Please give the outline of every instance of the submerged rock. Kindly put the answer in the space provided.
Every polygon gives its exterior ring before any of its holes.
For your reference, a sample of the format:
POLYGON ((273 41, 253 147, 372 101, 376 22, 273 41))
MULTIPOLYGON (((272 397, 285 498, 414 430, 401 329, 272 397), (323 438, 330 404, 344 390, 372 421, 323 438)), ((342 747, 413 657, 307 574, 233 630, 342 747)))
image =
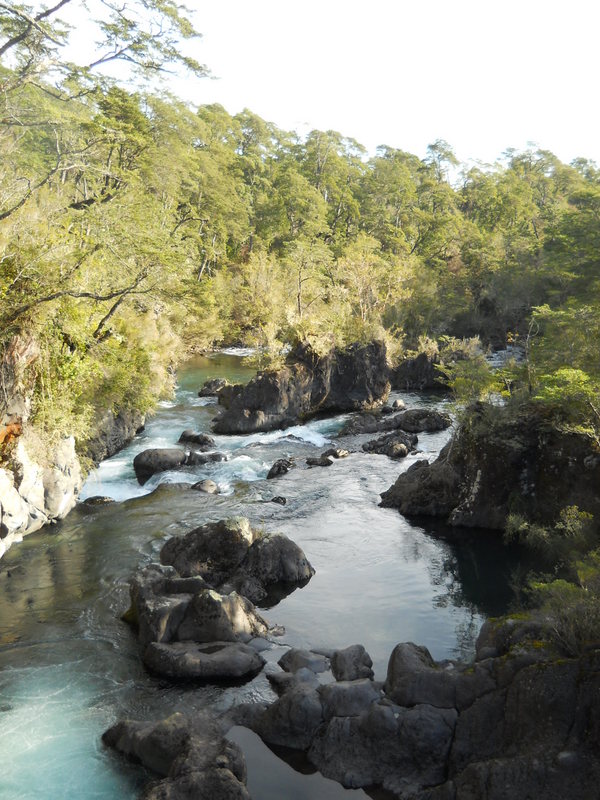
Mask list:
POLYGON ((231 401, 229 408, 216 420, 215 431, 222 433, 246 433, 284 428, 319 412, 356 410, 373 407, 381 403, 389 392, 385 345, 379 341, 366 345, 353 345, 345 350, 333 350, 321 358, 307 344, 299 345, 289 356, 286 364, 282 369, 259 372, 231 401))
POLYGON ((204 479, 196 483, 191 486, 192 489, 198 491, 208 494, 214 494, 218 493, 218 485, 213 481, 209 479, 204 479))

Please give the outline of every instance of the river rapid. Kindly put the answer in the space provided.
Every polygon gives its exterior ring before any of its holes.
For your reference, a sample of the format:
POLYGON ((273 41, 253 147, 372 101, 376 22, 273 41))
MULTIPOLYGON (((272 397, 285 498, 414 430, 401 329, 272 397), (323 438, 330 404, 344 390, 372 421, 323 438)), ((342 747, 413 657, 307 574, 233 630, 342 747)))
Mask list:
MULTIPOLYGON (((285 533, 302 547, 317 572, 309 583, 260 613, 287 631, 266 657, 275 663, 288 645, 307 647, 342 647, 361 642, 373 658, 376 679, 384 679, 389 654, 396 643, 410 640, 428 646, 434 658, 471 657, 478 631, 485 617, 505 612, 511 600, 509 584, 516 562, 496 538, 478 531, 460 535, 441 526, 413 524, 394 510, 378 508, 379 494, 418 458, 434 459, 451 433, 420 434, 417 454, 399 462, 359 451, 361 443, 374 436, 336 437, 347 415, 320 419, 283 431, 243 436, 216 436, 217 449, 228 454, 227 461, 155 476, 140 488, 132 470, 133 455, 149 447, 173 446, 185 428, 207 431, 217 410, 213 398, 199 398, 196 391, 209 376, 246 381, 254 374, 239 355, 225 352, 191 360, 180 369, 174 400, 162 403, 142 434, 88 477, 80 499, 100 494, 117 502, 93 507, 80 503, 62 523, 31 535, 10 550, 0 564, 0 799, 5 800, 133 800, 150 776, 102 747, 100 735, 117 718, 155 719, 176 711, 209 708, 219 712, 241 701, 275 699, 263 673, 240 687, 174 685, 148 675, 141 666, 135 635, 119 617, 128 607, 128 578, 138 566, 157 559, 164 540, 211 520, 246 514, 253 525, 285 533), (335 444, 356 452, 326 468, 305 468, 305 460, 335 444), (292 456, 298 465, 286 475, 267 482, 266 475, 274 460, 292 456), (205 476, 217 482, 221 494, 209 496, 188 488, 205 476), (275 494, 287 498, 285 507, 269 501, 275 494)), ((254 800, 328 800, 368 797, 364 790, 351 791, 274 755, 251 732, 235 728, 231 736, 245 749, 248 766, 248 786, 254 800)), ((396 393, 409 407, 446 404, 441 396, 396 393)))

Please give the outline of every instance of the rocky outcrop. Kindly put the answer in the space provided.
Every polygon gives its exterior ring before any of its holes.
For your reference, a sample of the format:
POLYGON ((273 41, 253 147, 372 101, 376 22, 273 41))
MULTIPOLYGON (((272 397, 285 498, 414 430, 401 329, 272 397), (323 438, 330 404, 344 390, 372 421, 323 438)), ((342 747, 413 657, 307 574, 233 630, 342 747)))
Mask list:
POLYGON ((516 412, 512 407, 501 407, 478 403, 469 412, 449 445, 444 448, 435 463, 418 462, 400 476, 392 487, 382 494, 382 505, 397 508, 405 515, 427 515, 443 517, 456 526, 503 529, 510 512, 521 513, 529 519, 544 523, 553 523, 562 508, 575 505, 600 519, 600 459, 593 442, 583 434, 558 430, 536 406, 525 406, 516 412))
MULTIPOLYGON (((297 668, 293 676, 269 677, 282 696, 270 706, 248 705, 233 711, 233 719, 254 729, 267 743, 305 750, 310 761, 325 775, 351 788, 381 785, 402 800, 527 800, 532 797, 595 797, 600 773, 597 749, 600 742, 600 650, 590 652, 579 658, 564 658, 548 638, 547 624, 543 620, 510 618, 486 623, 478 639, 476 660, 470 664, 453 661, 435 662, 427 649, 408 642, 397 645, 390 657, 385 683, 381 684, 350 669, 351 680, 340 671, 335 682, 320 682, 309 674, 323 665, 307 657, 291 659, 297 668)), ((343 664, 366 668, 369 656, 355 645, 351 656, 338 656, 343 664)))
POLYGON ((15 542, 46 524, 63 518, 73 507, 82 484, 82 473, 73 437, 65 438, 54 444, 42 440, 28 425, 34 384, 33 366, 39 357, 39 348, 33 339, 23 336, 16 336, 8 344, 0 355, 0 557, 15 542))
POLYGON ((96 424, 96 432, 82 445, 81 450, 96 464, 103 460, 112 456, 129 443, 135 435, 144 430, 145 417, 140 411, 130 408, 122 408, 116 413, 110 409, 103 414, 96 424))
POLYGON ((102 738, 105 745, 114 749, 160 776, 161 780, 146 788, 140 800, 251 800, 246 788, 246 769, 243 756, 238 746, 224 738, 221 731, 215 722, 204 716, 193 717, 176 713, 162 721, 148 723, 126 720, 118 723, 105 732, 102 738))
POLYGON ((149 670, 169 678, 211 681, 236 680, 256 674, 265 662, 251 640, 282 632, 272 627, 259 615, 250 599, 263 600, 273 586, 282 594, 305 582, 315 573, 299 547, 285 536, 254 531, 246 518, 234 518, 204 525, 186 535, 168 540, 161 551, 162 564, 152 564, 142 569, 130 581, 131 606, 124 618, 137 627, 143 662, 149 670))
POLYGON ((345 350, 333 350, 325 356, 319 356, 306 344, 298 346, 288 357, 286 365, 282 369, 261 371, 231 401, 229 406, 216 421, 214 429, 219 433, 247 433, 287 427, 320 412, 341 412, 375 407, 385 400, 389 392, 388 371, 385 346, 382 342, 374 342, 368 345, 354 345, 345 350))
POLYGON ((407 434, 401 431, 396 431, 367 442, 362 445, 363 452, 386 455, 393 459, 397 459, 405 457, 408 453, 413 451, 417 442, 417 437, 413 434, 407 434))
POLYGON ((222 389, 232 385, 227 379, 221 378, 214 378, 206 380, 198 392, 198 397, 204 397, 217 396, 222 389))

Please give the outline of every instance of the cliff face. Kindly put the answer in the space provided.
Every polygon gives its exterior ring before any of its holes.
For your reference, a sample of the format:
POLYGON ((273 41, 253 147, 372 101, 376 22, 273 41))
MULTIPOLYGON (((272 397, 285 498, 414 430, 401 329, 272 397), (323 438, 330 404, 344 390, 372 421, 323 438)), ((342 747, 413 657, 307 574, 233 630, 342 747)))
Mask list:
POLYGON ((73 507, 82 484, 82 473, 73 437, 66 438, 51 446, 43 442, 28 425, 34 384, 33 371, 40 352, 34 339, 16 335, 5 349, 0 360, 0 556, 16 541, 46 524, 64 517, 73 507))
POLYGON ((395 484, 382 495, 382 505, 397 508, 407 516, 423 515, 445 517, 454 526, 504 529, 509 513, 514 512, 541 523, 552 523, 562 508, 574 505, 600 519, 600 456, 591 439, 583 434, 559 431, 536 407, 525 407, 516 413, 511 409, 478 404, 471 412, 436 461, 431 464, 421 460, 399 476, 395 484))

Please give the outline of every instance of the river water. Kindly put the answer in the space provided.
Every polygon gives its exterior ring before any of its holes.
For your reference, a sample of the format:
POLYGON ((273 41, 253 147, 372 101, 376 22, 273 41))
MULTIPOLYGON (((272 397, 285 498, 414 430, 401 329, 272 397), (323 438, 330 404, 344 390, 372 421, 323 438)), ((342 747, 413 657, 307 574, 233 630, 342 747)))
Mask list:
MULTIPOLYGON (((197 389, 210 376, 246 381, 255 373, 237 355, 224 353, 193 359, 180 370, 174 400, 163 403, 140 436, 88 477, 81 498, 104 494, 117 502, 91 507, 81 502, 62 523, 32 535, 11 549, 0 563, 0 795, 1 800, 107 800, 135 798, 149 775, 102 748, 100 733, 118 718, 155 719, 175 711, 209 707, 219 712, 238 702, 274 698, 264 673, 240 687, 175 686, 146 674, 140 663, 135 637, 120 616, 128 605, 128 578, 138 565, 155 560, 164 540, 211 520, 243 513, 254 525, 284 532, 301 546, 317 572, 309 583, 262 612, 271 623, 283 625, 287 632, 266 656, 276 663, 286 645, 340 647, 362 643, 373 658, 376 678, 383 680, 390 651, 400 640, 425 644, 436 658, 471 657, 478 629, 487 616, 503 613, 512 599, 508 588, 515 561, 495 538, 478 531, 460 537, 441 526, 411 524, 394 510, 378 508, 379 495, 417 458, 435 458, 450 432, 419 435, 420 454, 398 462, 360 452, 360 444, 370 436, 335 438, 347 416, 324 418, 285 431, 245 436, 216 436, 218 450, 228 453, 228 461, 156 476, 141 488, 131 468, 134 454, 148 447, 172 446, 186 427, 207 431, 217 410, 211 399, 198 398, 197 389), (355 452, 327 468, 305 468, 305 458, 319 453, 332 442, 355 452), (293 457, 299 465, 284 476, 268 482, 265 475, 276 458, 293 457), (207 496, 188 487, 203 476, 216 480, 221 494, 207 496), (286 496, 286 506, 269 502, 273 494, 286 496)), ((365 792, 345 790, 318 775, 304 775, 279 759, 248 731, 238 729, 232 734, 247 753, 250 792, 255 800, 334 800, 342 797, 365 798, 365 792)), ((438 396, 394 393, 410 407, 446 403, 438 396)))

